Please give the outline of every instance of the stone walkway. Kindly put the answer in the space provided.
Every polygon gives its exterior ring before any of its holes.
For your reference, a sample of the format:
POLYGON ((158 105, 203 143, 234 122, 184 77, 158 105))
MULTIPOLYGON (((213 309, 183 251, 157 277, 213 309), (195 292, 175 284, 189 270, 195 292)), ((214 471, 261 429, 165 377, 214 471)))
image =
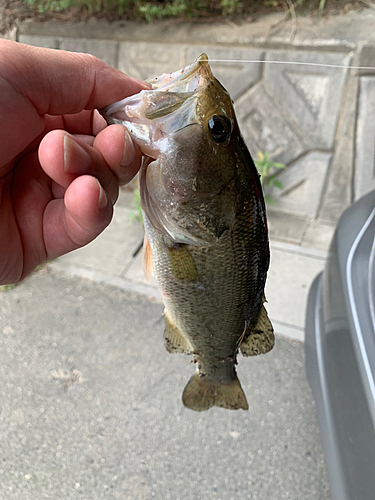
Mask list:
MULTIPOLYGON (((323 267, 334 228, 341 213, 355 200, 375 188, 374 161, 375 113, 375 69, 355 70, 348 66, 375 66, 375 36, 370 24, 375 25, 375 11, 368 11, 315 23, 300 18, 295 37, 291 39, 291 24, 285 23, 278 29, 270 29, 277 19, 272 18, 241 27, 209 26, 204 28, 166 25, 138 27, 130 23, 67 26, 55 24, 25 25, 12 35, 22 42, 40 46, 92 53, 130 75, 144 79, 185 66, 204 50, 211 59, 244 61, 236 63, 212 62, 213 71, 233 96, 242 132, 253 156, 259 151, 268 152, 273 161, 285 163, 287 168, 277 173, 283 190, 273 188, 269 193, 277 202, 268 208, 272 258, 267 287, 268 308, 277 332, 302 340, 307 292, 313 278, 323 267)), ((123 195, 117 208, 114 221, 99 239, 86 248, 59 259, 54 265, 99 280, 111 280, 124 287, 137 288, 157 297, 155 288, 146 288, 140 269, 140 255, 136 253, 142 238, 142 227, 128 220, 129 196, 123 195)))

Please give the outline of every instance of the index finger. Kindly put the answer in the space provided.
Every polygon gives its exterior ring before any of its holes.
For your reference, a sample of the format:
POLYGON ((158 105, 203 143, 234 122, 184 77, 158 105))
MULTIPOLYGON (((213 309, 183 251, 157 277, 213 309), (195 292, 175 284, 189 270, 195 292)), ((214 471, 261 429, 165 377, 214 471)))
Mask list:
POLYGON ((30 46, 15 42, 4 40, 0 40, 0 48, 1 76, 7 80, 19 94, 24 96, 29 100, 40 115, 49 114, 53 115, 62 114, 77 113, 82 110, 100 108, 110 103, 138 92, 144 88, 148 88, 147 84, 131 77, 109 66, 91 54, 76 53, 30 46))
POLYGON ((0 116, 5 117, 0 122, 0 166, 10 161, 43 131, 45 123, 44 114, 57 115, 77 113, 85 109, 93 109, 102 107, 147 88, 147 84, 130 77, 112 68, 92 55, 66 52, 52 49, 33 47, 5 40, 0 40, 0 116))

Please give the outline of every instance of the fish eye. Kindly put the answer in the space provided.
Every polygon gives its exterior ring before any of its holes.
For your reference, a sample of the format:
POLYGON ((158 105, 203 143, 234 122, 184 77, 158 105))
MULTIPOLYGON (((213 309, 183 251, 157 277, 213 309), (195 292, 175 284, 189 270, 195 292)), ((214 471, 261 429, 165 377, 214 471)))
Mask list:
POLYGON ((224 116, 213 115, 208 122, 208 127, 212 137, 216 143, 220 143, 224 142, 229 138, 231 131, 231 124, 229 120, 224 116))

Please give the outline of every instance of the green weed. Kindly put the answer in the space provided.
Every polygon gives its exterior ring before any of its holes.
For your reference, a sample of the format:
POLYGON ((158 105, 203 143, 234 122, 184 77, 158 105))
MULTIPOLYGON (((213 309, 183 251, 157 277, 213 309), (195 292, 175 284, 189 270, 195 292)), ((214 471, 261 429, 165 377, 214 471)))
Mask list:
POLYGON ((241 10, 243 6, 242 2, 239 0, 222 0, 220 1, 220 5, 222 12, 222 16, 227 16, 232 14, 241 10))
POLYGON ((40 13, 53 12, 61 12, 66 11, 73 7, 85 8, 92 13, 97 13, 102 11, 103 9, 112 8, 116 5, 119 14, 123 14, 125 8, 134 2, 134 0, 23 0, 23 2, 33 8, 36 8, 40 13))
POLYGON ((0 293, 3 292, 9 291, 13 289, 16 285, 17 284, 9 284, 5 285, 0 285, 0 293))
POLYGON ((326 0, 320 0, 319 3, 318 14, 319 18, 323 13, 324 8, 326 3, 326 0))
POLYGON ((264 0, 263 3, 266 7, 277 7, 278 5, 278 0, 264 0))
POLYGON ((172 3, 160 4, 157 5, 150 3, 141 4, 136 7, 141 16, 145 18, 148 23, 152 23, 154 19, 160 19, 168 17, 177 17, 182 14, 187 14, 191 9, 191 3, 194 3, 187 0, 174 0, 172 3))
MULTIPOLYGON (((283 189, 283 185, 277 178, 277 174, 276 169, 280 170, 285 168, 286 166, 281 163, 273 162, 269 157, 267 152, 264 153, 258 150, 257 154, 257 158, 254 162, 257 168, 260 175, 260 178, 263 189, 264 189, 270 186, 273 186, 279 189, 283 189)), ((265 202, 269 204, 274 204, 277 202, 270 196, 265 194, 265 202)))
POLYGON ((187 18, 198 17, 204 12, 207 13, 212 11, 215 15, 220 13, 224 16, 229 16, 242 10, 243 4, 240 0, 220 0, 216 5, 210 0, 173 0, 153 1, 149 2, 144 0, 23 0, 24 3, 41 13, 68 11, 71 7, 86 8, 91 14, 116 11, 121 18, 127 12, 140 19, 145 19, 148 23, 152 23, 156 19, 183 17, 187 18))

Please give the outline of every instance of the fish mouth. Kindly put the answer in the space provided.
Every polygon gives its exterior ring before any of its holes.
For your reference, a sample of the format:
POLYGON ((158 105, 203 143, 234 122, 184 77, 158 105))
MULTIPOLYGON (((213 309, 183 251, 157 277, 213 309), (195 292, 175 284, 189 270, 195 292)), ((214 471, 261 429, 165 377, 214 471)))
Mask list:
POLYGON ((166 136, 174 133, 188 126, 198 123, 197 112, 197 103, 199 95, 214 78, 212 74, 206 54, 202 54, 190 65, 173 73, 165 73, 147 82, 151 85, 151 90, 143 90, 138 94, 126 98, 99 111, 109 124, 119 123, 126 127, 145 155, 156 158, 159 152, 164 149, 163 140, 166 136))
POLYGON ((209 64, 208 56, 204 53, 203 53, 191 64, 180 70, 169 74, 165 73, 160 76, 146 81, 151 84, 153 90, 180 92, 194 92, 203 84, 205 79, 212 79, 213 77, 209 64))
MULTIPOLYGON (((146 80, 151 86, 151 91, 170 92, 181 94, 189 94, 195 92, 204 85, 208 79, 214 79, 208 61, 208 57, 204 52, 191 64, 182 69, 172 73, 165 73, 153 79, 146 80)), ((143 90, 139 93, 112 104, 100 110, 101 114, 107 119, 127 120, 132 121, 135 117, 134 111, 130 108, 138 108, 142 102, 143 98, 149 94, 150 90, 143 90), (126 111, 125 107, 128 107, 126 111)))

